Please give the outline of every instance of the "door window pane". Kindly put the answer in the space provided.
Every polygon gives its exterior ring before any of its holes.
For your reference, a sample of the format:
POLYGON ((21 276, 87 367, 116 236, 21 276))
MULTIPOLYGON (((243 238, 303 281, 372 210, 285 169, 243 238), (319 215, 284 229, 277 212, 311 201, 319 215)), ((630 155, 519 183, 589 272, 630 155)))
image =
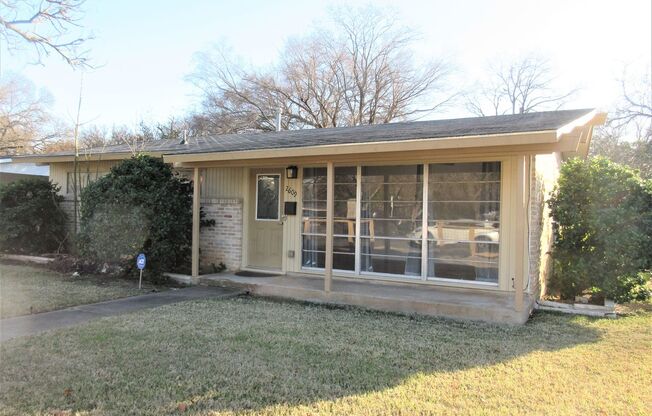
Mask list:
POLYGON ((280 175, 257 175, 257 186, 256 190, 257 194, 256 217, 257 220, 279 220, 279 202, 280 180, 280 175))
POLYGON ((474 163, 429 164, 428 187, 428 277, 491 282, 495 284, 498 280, 498 264, 500 240, 500 196, 501 166, 500 162, 480 162, 474 163))

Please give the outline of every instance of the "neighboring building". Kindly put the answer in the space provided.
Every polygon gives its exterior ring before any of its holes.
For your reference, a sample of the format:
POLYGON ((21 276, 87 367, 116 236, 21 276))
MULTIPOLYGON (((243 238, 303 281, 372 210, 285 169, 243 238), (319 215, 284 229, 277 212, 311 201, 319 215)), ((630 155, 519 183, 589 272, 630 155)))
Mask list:
POLYGON ((49 172, 49 167, 35 164, 36 163, 19 163, 15 162, 10 158, 0 158, 0 184, 8 183, 23 179, 37 179, 48 180, 49 172))
MULTIPOLYGON (((162 140, 147 145, 142 152, 160 157, 202 184, 196 188, 194 210, 193 277, 211 269, 209 265, 224 262, 230 270, 261 271, 285 276, 268 280, 233 276, 221 280, 245 284, 262 294, 366 306, 374 308, 504 322, 524 322, 543 291, 550 267, 551 223, 544 200, 553 187, 562 159, 572 156, 586 157, 594 125, 603 123, 606 115, 593 110, 569 110, 504 116, 397 123, 347 128, 318 129, 191 138, 188 144, 162 140), (199 205, 217 225, 199 230, 199 205)), ((113 146, 85 156, 81 169, 88 181, 107 172, 117 161, 131 156, 128 146, 113 146)), ((72 156, 69 152, 29 157, 25 161, 51 164, 50 179, 60 184, 64 196, 71 197, 72 156)))

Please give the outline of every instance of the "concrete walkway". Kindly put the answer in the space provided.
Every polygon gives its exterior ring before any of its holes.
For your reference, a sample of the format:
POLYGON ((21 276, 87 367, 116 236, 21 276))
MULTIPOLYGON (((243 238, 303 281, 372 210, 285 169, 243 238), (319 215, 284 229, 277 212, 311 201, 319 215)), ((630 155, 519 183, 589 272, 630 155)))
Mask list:
POLYGON ((198 286, 181 289, 135 296, 92 304, 82 305, 60 310, 30 315, 8 318, 0 320, 0 342, 18 337, 31 335, 49 330, 77 325, 93 319, 113 316, 136 311, 184 301, 211 298, 223 298, 234 297, 244 292, 240 289, 198 286))

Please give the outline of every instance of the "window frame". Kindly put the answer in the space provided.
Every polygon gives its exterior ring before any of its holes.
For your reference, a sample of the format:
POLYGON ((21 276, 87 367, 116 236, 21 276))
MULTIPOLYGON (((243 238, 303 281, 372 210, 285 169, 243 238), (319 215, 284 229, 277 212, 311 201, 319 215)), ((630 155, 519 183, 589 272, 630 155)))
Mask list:
MULTIPOLYGON (((510 269, 505 262, 504 244, 509 245, 509 237, 505 235, 504 222, 504 217, 509 209, 511 196, 506 193, 506 174, 511 171, 511 159, 502 157, 474 157, 470 158, 461 158, 400 161, 390 162, 378 162, 374 161, 353 163, 337 163, 334 167, 356 167, 356 208, 355 231, 355 270, 332 269, 336 274, 361 279, 382 280, 399 282, 431 284, 456 287, 482 287, 488 289, 503 289, 505 275, 510 269), (498 244, 499 249, 498 264, 498 278, 496 282, 447 278, 428 276, 428 233, 422 233, 421 240, 421 274, 417 276, 363 271, 361 265, 361 231, 360 226, 362 198, 362 171, 365 166, 387 166, 422 165, 422 182, 423 190, 422 197, 423 211, 421 220, 423 229, 428 229, 429 177, 430 164, 445 163, 473 163, 475 162, 497 162, 500 166, 499 204, 501 208, 498 221, 499 225, 498 230, 500 237, 498 244)), ((300 269, 309 272, 323 272, 324 268, 304 266, 300 255, 298 265, 300 269)), ((309 164, 300 167, 302 181, 305 168, 313 168, 324 167, 319 164, 315 165, 309 164)), ((298 245, 303 251, 303 227, 299 228, 298 245)), ((303 195, 300 199, 303 206, 303 195)))
MULTIPOLYGON (((426 170, 429 174, 430 165, 442 164, 489 163, 497 163, 499 166, 499 173, 498 186, 499 197, 498 201, 490 201, 497 202, 500 208, 497 231, 500 239, 496 242, 487 243, 498 246, 498 253, 496 260, 497 277, 496 281, 471 280, 443 277, 435 275, 431 276, 429 274, 430 260, 437 260, 437 258, 429 256, 429 245, 432 240, 428 238, 423 238, 422 248, 426 254, 425 261, 425 273, 421 272, 424 280, 436 282, 458 284, 468 284, 492 287, 499 287, 501 278, 502 256, 504 236, 503 231, 504 192, 504 183, 505 161, 501 159, 485 159, 481 160, 464 161, 446 162, 429 162, 426 170)), ((458 240, 458 243, 480 244, 485 243, 480 241, 458 240)), ((430 221, 429 213, 426 213, 424 223, 425 224, 430 221)), ((426 180, 427 186, 425 191, 429 191, 428 187, 430 183, 429 176, 426 180)), ((423 198, 429 203, 438 201, 432 201, 428 198, 423 198)), ((475 203, 484 201, 472 201, 462 201, 475 203)), ((490 262, 481 262, 483 263, 490 264, 490 262)), ((428 233, 423 233, 427 237, 428 233)))

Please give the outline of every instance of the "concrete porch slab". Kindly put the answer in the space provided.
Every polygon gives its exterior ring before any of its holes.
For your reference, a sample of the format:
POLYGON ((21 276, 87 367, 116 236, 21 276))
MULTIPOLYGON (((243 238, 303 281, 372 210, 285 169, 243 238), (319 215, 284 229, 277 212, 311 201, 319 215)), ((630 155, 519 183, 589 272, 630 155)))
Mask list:
POLYGON ((465 320, 473 320, 505 324, 524 324, 535 306, 533 299, 525 294, 525 309, 517 312, 514 307, 514 295, 510 293, 502 293, 484 290, 445 287, 428 285, 379 281, 364 279, 333 277, 331 292, 324 292, 324 277, 298 274, 269 277, 245 277, 226 273, 199 276, 200 284, 242 288, 256 296, 281 298, 327 304, 350 305, 376 310, 408 314, 419 314, 465 320))

